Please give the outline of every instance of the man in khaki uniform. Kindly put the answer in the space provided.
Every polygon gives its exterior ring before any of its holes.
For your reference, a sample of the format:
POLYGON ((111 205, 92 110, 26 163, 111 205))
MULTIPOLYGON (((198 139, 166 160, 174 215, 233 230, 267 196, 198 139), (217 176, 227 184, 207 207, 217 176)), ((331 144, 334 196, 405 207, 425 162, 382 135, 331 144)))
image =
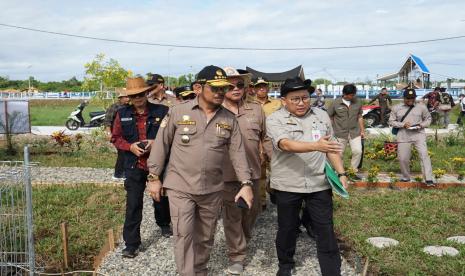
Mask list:
POLYGON ((150 103, 166 105, 165 106, 171 107, 177 104, 177 100, 175 96, 170 95, 166 94, 166 88, 165 84, 164 79, 161 75, 157 74, 152 74, 148 79, 146 83, 150 86, 155 86, 154 90, 149 94, 148 98, 150 103))
POLYGON ((230 84, 226 79, 226 73, 220 68, 212 65, 204 68, 198 74, 194 90, 199 96, 195 99, 172 107, 169 113, 162 122, 159 134, 154 142, 148 162, 149 172, 149 181, 147 190, 151 196, 158 200, 164 188, 168 194, 173 228, 175 259, 178 273, 183 276, 200 275, 207 275, 207 265, 213 244, 217 221, 222 203, 224 186, 223 177, 223 164, 226 158, 230 158, 241 187, 235 197, 236 202, 241 196, 250 208, 253 202, 253 196, 251 176, 239 127, 234 114, 222 107, 224 95, 230 88, 230 84), (160 182, 159 177, 165 171, 164 183, 160 182), (165 164, 169 156, 169 162, 165 164))
POLYGON ((249 74, 241 74, 235 69, 231 67, 224 68, 227 75, 227 79, 235 87, 226 93, 223 106, 235 114, 242 136, 249 166, 252 171, 253 191, 255 199, 251 209, 242 209, 236 206, 234 199, 241 185, 235 173, 232 164, 228 158, 224 164, 224 175, 225 187, 223 195, 223 219, 224 229, 230 264, 228 268, 228 272, 234 275, 240 275, 243 271, 243 263, 245 259, 247 243, 251 238, 253 226, 260 211, 259 189, 259 185, 258 181, 261 175, 261 162, 260 158, 261 142, 264 141, 266 134, 265 119, 265 115, 261 107, 258 103, 253 103, 243 100, 245 89, 250 79, 249 74))
MULTIPOLYGON (((342 144, 343 148, 340 156, 343 157, 344 151, 348 143, 349 144, 352 152, 351 165, 352 169, 356 172, 358 172, 358 168, 362 157, 362 140, 365 137, 364 122, 362 115, 362 104, 356 97, 357 87, 353 84, 346 84, 343 88, 343 94, 341 98, 337 98, 328 108, 327 112, 333 123, 333 127, 335 135, 342 144)), ((356 175, 353 179, 361 180, 360 176, 356 175)))
POLYGON ((434 186, 431 162, 427 149, 425 128, 431 124, 432 118, 427 107, 423 104, 415 104, 416 94, 415 89, 409 88, 404 91, 404 103, 393 107, 389 119, 389 124, 394 128, 399 128, 397 135, 398 149, 397 153, 402 175, 402 182, 410 182, 410 168, 411 144, 413 144, 417 150, 420 158, 421 166, 426 185, 430 186, 434 186))
MULTIPOLYGON (((275 111, 281 108, 281 101, 276 99, 270 99, 268 95, 269 91, 269 83, 266 78, 258 77, 253 80, 253 84, 255 93, 255 101, 261 104, 264 111, 266 118, 275 111)), ((267 182, 267 170, 269 170, 269 161, 271 157, 272 148, 271 143, 266 143, 262 144, 262 161, 261 176, 259 181, 260 191, 260 197, 263 211, 266 207, 266 192, 270 190, 269 186, 267 182), (265 153, 270 153, 270 155, 266 156, 265 153)), ((272 198, 272 202, 274 201, 272 198)))

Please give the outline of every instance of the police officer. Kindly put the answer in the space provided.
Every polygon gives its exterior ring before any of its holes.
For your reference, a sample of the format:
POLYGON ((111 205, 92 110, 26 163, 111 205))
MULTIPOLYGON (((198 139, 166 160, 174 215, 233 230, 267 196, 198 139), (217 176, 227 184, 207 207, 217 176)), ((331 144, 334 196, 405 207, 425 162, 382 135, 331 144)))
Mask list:
POLYGON ((227 80, 225 70, 212 65, 204 68, 198 73, 194 89, 198 97, 192 100, 172 107, 169 114, 162 122, 160 133, 156 139, 149 158, 149 181, 147 190, 157 201, 163 189, 168 194, 173 226, 175 259, 178 273, 182 275, 207 275, 207 265, 213 244, 217 221, 222 205, 224 185, 223 178, 225 158, 230 158, 241 187, 235 197, 235 202, 242 198, 250 209, 253 203, 253 195, 251 175, 240 130, 235 115, 222 106, 225 93, 229 91, 231 85, 227 80), (166 174, 163 184, 159 179, 166 167, 166 174), (169 162, 165 163, 169 155, 169 162))
POLYGON ((427 107, 423 104, 415 104, 416 94, 415 90, 412 88, 406 88, 403 93, 404 103, 394 106, 389 117, 389 124, 394 128, 398 128, 397 138, 398 146, 397 154, 400 165, 400 169, 402 174, 401 182, 410 182, 410 169, 411 145, 413 144, 417 150, 420 158, 421 166, 426 186, 434 186, 431 162, 427 149, 425 128, 431 124, 432 119, 427 107))
MULTIPOLYGON (((148 172, 147 165, 147 159, 151 148, 160 126, 161 121, 168 112, 168 108, 162 105, 147 103, 147 94, 153 87, 146 85, 142 77, 128 78, 126 84, 126 94, 129 96, 131 104, 124 107, 118 110, 114 123, 112 133, 112 141, 116 148, 124 152, 125 181, 124 185, 127 193, 126 198, 126 213, 123 231, 123 238, 127 247, 122 252, 123 257, 134 258, 137 254, 138 249, 141 243, 140 230, 140 226, 142 219, 143 199, 143 195, 146 185, 148 172)), ((163 237, 171 235, 170 224, 169 205, 166 197, 160 202, 154 202, 156 223, 161 228, 163 237)))
POLYGON ((236 174, 229 158, 227 158, 224 167, 224 179, 225 183, 223 197, 223 217, 224 230, 230 265, 227 270, 230 274, 239 275, 243 272, 243 267, 246 254, 246 250, 247 244, 251 238, 253 226, 260 211, 260 198, 258 182, 261 175, 261 162, 260 158, 261 144, 264 140, 266 135, 265 124, 265 115, 261 107, 258 103, 249 102, 244 99, 245 90, 250 80, 250 74, 241 74, 235 69, 231 67, 223 68, 227 75, 227 79, 234 87, 226 93, 223 106, 235 114, 241 132, 249 166, 252 171, 253 191, 255 199, 251 209, 241 209, 237 207, 234 199, 241 186, 236 174))
POLYGON ((273 145, 273 152, 271 162, 271 186, 275 191, 278 216, 278 230, 276 238, 276 247, 279 264, 278 276, 289 276, 294 266, 293 256, 295 252, 297 230, 302 202, 306 202, 304 212, 307 212, 311 220, 317 246, 317 253, 322 275, 340 275, 341 258, 333 228, 333 209, 331 189, 325 177, 324 169, 326 160, 330 162, 338 173, 342 184, 347 187, 347 179, 340 155, 342 147, 338 142, 330 141, 333 132, 330 119, 326 112, 318 108, 310 108, 310 94, 308 90, 311 83, 302 81, 298 76, 285 81, 281 87, 281 100, 284 107, 270 115, 267 119, 267 135, 271 138, 273 145))
POLYGON ((177 103, 177 101, 176 97, 172 96, 173 95, 166 94, 166 88, 164 79, 161 75, 157 74, 151 74, 147 80, 147 85, 152 86, 154 86, 154 88, 150 94, 149 93, 148 99, 150 103, 167 105, 165 106, 171 107, 177 103))
POLYGON ((173 92, 175 93, 176 97, 178 102, 183 102, 194 99, 196 96, 191 86, 179 86, 181 87, 176 87, 173 92))
MULTIPOLYGON (((118 101, 109 107, 106 112, 105 116, 104 125, 107 132, 108 137, 111 139, 113 124, 117 111, 129 103, 129 98, 124 90, 123 90, 118 93, 118 101)), ((115 165, 113 179, 116 180, 124 179, 124 151, 117 149, 117 159, 115 165)))

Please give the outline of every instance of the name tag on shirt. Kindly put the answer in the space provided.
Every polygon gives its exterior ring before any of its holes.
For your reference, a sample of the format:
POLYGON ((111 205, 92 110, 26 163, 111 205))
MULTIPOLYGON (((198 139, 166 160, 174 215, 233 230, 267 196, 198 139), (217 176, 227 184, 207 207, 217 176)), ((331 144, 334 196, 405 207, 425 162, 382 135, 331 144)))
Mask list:
POLYGON ((126 118, 122 117, 124 118, 121 118, 122 123, 123 122, 128 121, 132 121, 133 118, 132 117, 126 118))
POLYGON ((322 137, 321 135, 321 131, 318 129, 312 129, 312 135, 313 141, 317 141, 322 137))

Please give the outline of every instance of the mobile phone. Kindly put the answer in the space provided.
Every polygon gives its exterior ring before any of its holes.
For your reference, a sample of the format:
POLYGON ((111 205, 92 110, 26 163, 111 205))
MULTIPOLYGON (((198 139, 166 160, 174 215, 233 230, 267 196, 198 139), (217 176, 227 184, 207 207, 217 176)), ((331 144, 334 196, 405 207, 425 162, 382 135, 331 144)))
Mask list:
POLYGON ((137 145, 140 149, 145 150, 146 145, 147 147, 147 142, 139 142, 137 145))
POLYGON ((239 208, 245 209, 249 209, 249 207, 245 201, 242 197, 239 197, 238 201, 236 202, 236 206, 239 208))

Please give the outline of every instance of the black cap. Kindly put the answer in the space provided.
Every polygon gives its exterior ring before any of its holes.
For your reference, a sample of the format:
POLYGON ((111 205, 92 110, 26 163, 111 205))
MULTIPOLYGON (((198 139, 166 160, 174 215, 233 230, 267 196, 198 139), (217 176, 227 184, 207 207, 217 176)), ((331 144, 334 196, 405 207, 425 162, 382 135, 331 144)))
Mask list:
POLYGON ((406 88, 403 93, 403 97, 407 99, 415 99, 416 97, 416 93, 415 89, 411 88, 406 88))
POLYGON ((268 85, 269 83, 267 78, 263 77, 256 77, 252 78, 252 85, 255 86, 259 84, 266 84, 268 85))
POLYGON ((175 93, 176 97, 184 97, 190 94, 194 93, 194 91, 192 91, 191 86, 187 85, 188 86, 184 86, 176 87, 173 92, 175 93))
POLYGON ((162 76, 158 74, 151 74, 151 75, 147 80, 146 82, 149 86, 157 84, 163 83, 165 82, 163 76, 162 76))
POLYGON ((281 85, 281 89, 280 93, 282 97, 286 96, 289 92, 291 92, 299 90, 307 90, 310 94, 314 92, 314 91, 315 90, 311 91, 311 85, 312 81, 309 79, 305 80, 305 81, 300 78, 301 77, 293 77, 295 78, 290 78, 286 79, 284 83, 281 85))
POLYGON ((219 87, 229 86, 232 84, 227 81, 227 75, 225 71, 221 68, 217 66, 211 65, 203 68, 197 75, 195 83, 205 84, 206 83, 210 85, 210 86, 219 87))

